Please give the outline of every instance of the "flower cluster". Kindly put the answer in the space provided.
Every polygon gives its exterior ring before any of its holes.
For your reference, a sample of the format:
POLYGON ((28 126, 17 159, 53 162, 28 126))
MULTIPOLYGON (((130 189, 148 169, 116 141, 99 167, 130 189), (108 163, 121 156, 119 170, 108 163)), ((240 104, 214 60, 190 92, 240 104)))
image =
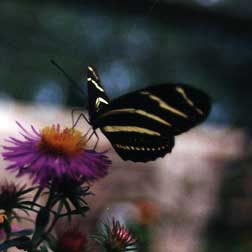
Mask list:
MULTIPOLYGON (((106 176, 111 163, 105 152, 99 152, 87 148, 88 139, 79 131, 74 128, 66 128, 62 129, 59 125, 53 125, 37 131, 32 125, 30 131, 26 129, 19 123, 17 123, 21 131, 22 139, 11 137, 7 139, 8 145, 3 146, 4 150, 2 154, 3 158, 11 164, 6 169, 17 173, 17 177, 28 175, 32 181, 33 187, 23 186, 17 186, 16 184, 7 182, 0 184, 0 235, 5 239, 0 245, 0 251, 6 251, 12 247, 31 252, 48 252, 49 250, 55 252, 88 252, 88 237, 77 228, 68 228, 55 236, 53 231, 58 221, 67 217, 70 222, 74 215, 84 216, 89 209, 86 197, 93 194, 90 191, 90 183, 106 176), (21 210, 29 217, 31 212, 36 213, 34 229, 18 229, 14 228, 14 219, 19 221, 24 217, 20 215, 21 210), (42 196, 46 196, 45 202, 41 205, 39 200, 42 196)), ((136 241, 126 228, 117 221, 113 220, 112 224, 105 225, 105 231, 100 233, 96 237, 106 252, 121 252, 133 250, 135 247, 136 241)))

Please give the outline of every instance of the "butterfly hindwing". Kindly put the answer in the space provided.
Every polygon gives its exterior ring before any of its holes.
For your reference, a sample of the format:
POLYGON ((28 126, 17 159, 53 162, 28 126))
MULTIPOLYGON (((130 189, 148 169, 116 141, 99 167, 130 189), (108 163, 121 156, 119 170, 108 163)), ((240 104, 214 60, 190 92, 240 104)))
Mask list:
MULTIPOLYGON (((111 128, 105 127, 106 130, 102 129, 102 130, 105 135, 110 141, 113 147, 119 156, 124 160, 130 160, 136 162, 145 162, 149 161, 154 160, 159 157, 163 157, 164 156, 171 151, 174 145, 174 137, 171 133, 169 137, 168 136, 164 138, 156 135, 151 135, 152 131, 145 131, 144 133, 140 133, 136 131, 132 132, 133 131, 129 132, 125 130, 126 128, 121 129, 118 125, 118 128, 111 128)), ((134 128, 128 127, 129 130, 134 130, 134 128)))
POLYGON ((87 76, 88 96, 88 106, 89 118, 91 122, 91 123, 96 119, 99 112, 103 110, 109 103, 109 99, 101 83, 99 75, 94 66, 88 66, 87 72, 87 76))

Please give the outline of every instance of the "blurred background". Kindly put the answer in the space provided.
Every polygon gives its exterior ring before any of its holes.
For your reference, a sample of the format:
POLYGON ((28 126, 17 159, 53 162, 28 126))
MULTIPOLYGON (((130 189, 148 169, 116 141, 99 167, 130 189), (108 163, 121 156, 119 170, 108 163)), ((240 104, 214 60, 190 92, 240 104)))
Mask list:
MULTIPOLYGON (((32 124, 37 127, 59 122, 71 126, 70 110, 74 107, 81 107, 85 111, 87 102, 86 83, 86 69, 88 64, 96 65, 107 93, 113 98, 134 90, 163 82, 180 82, 190 84, 203 90, 213 98, 213 108, 206 123, 176 138, 176 145, 171 155, 146 164, 137 164, 130 162, 123 162, 115 153, 106 139, 102 137, 99 149, 109 149, 113 162, 113 167, 108 177, 93 186, 97 198, 89 199, 92 207, 89 217, 83 221, 92 227, 108 216, 116 216, 129 225, 139 239, 139 252, 217 252, 222 251, 239 252, 252 251, 252 161, 251 150, 252 117, 250 116, 252 104, 251 94, 252 36, 252 3, 248 0, 160 0, 89 1, 72 0, 29 1, 0 0, 0 124, 1 144, 6 136, 17 132, 16 119, 26 126, 32 124), (67 81, 48 60, 55 59, 83 88, 82 94, 67 81)), ((89 127, 83 122, 79 127, 84 131, 89 127)))

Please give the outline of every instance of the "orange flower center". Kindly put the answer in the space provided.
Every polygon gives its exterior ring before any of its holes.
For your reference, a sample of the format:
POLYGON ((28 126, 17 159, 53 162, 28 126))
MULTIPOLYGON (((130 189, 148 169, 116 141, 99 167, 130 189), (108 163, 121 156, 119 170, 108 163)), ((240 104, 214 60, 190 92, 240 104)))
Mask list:
POLYGON ((50 127, 46 127, 41 130, 41 139, 39 143, 39 148, 40 150, 51 154, 58 155, 70 155, 70 156, 78 154, 84 149, 86 142, 86 141, 79 130, 66 128, 62 130, 61 130, 59 125, 56 126, 54 125, 50 127))

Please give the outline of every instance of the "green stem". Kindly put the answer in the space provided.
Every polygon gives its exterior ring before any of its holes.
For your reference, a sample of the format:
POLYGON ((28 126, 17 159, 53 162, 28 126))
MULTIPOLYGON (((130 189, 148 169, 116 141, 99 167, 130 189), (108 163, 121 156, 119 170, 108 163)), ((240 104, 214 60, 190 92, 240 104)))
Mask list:
MULTIPOLYGON (((12 231, 11 228, 12 230, 11 225, 12 220, 11 217, 11 212, 8 212, 6 213, 7 221, 9 221, 10 232, 12 231)), ((8 233, 6 235, 6 240, 8 241, 10 237, 10 233, 8 233)))
MULTIPOLYGON (((63 203, 61 201, 58 206, 57 212, 55 213, 54 218, 54 219, 51 224, 47 231, 43 234, 43 236, 47 236, 53 229, 53 228, 56 224, 58 220, 61 216, 60 214, 61 212, 63 207, 63 203)), ((55 200, 54 205, 56 202, 55 200)))
POLYGON ((55 216, 50 226, 47 231, 46 231, 41 235, 41 239, 33 246, 36 248, 43 242, 44 238, 45 237, 52 231, 59 218, 59 216, 55 215, 55 216))
MULTIPOLYGON (((40 212, 43 208, 47 210, 49 211, 47 212, 51 212, 52 207, 54 206, 56 202, 55 201, 54 199, 55 193, 53 189, 52 188, 49 194, 49 196, 46 203, 45 207, 42 207, 41 206, 40 212)), ((43 230, 41 233, 42 233, 42 234, 38 240, 37 241, 35 240, 34 244, 33 244, 31 249, 27 251, 30 252, 34 251, 34 249, 35 249, 42 243, 44 239, 43 238, 45 233, 48 233, 43 230)), ((35 235, 37 230, 35 230, 36 231, 34 233, 35 235)), ((54 220, 52 223, 53 223, 56 221, 54 220)), ((46 228, 47 224, 46 226, 43 228, 46 228)), ((34 239, 34 235, 33 236, 34 239)))
POLYGON ((47 231, 45 232, 44 233, 42 236, 43 237, 47 236, 53 229, 59 218, 59 216, 55 215, 54 219, 51 224, 47 231))

